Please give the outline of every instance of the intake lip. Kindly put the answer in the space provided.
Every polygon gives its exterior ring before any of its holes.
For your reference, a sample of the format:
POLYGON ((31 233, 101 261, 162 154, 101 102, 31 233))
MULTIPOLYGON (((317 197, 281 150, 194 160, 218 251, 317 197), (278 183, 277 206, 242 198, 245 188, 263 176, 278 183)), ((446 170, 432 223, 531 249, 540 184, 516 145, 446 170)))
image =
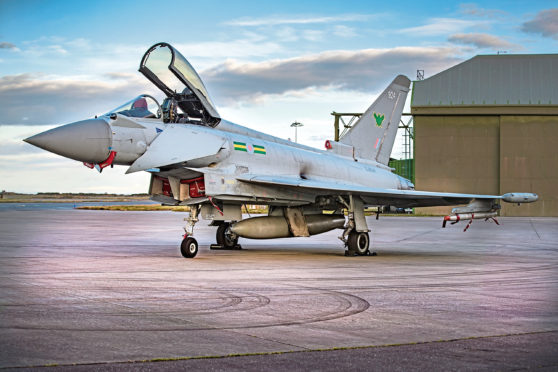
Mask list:
POLYGON ((96 164, 106 160, 110 153, 110 148, 112 144, 112 136, 110 126, 102 119, 89 119, 61 126, 38 134, 23 140, 35 146, 59 155, 73 159, 78 161, 96 164))

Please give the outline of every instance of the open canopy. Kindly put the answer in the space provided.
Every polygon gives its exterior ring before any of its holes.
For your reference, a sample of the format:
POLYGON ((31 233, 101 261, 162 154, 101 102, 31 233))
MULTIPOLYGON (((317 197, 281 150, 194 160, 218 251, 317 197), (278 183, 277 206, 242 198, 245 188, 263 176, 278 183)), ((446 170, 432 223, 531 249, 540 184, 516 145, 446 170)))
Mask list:
POLYGON ((168 43, 158 43, 151 47, 145 54, 142 59, 139 70, 143 74, 169 97, 176 100, 181 110, 190 117, 202 120, 209 125, 213 126, 220 122, 220 117, 211 100, 202 80, 184 56, 183 56, 168 43))

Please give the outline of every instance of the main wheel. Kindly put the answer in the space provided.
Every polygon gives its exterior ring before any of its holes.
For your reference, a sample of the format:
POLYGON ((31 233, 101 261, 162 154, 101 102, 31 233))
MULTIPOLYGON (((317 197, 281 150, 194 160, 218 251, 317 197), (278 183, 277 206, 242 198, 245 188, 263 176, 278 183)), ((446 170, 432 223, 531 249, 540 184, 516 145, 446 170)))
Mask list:
POLYGON ((348 247, 349 251, 352 251, 361 256, 368 254, 369 250, 369 246, 370 242, 368 232, 358 232, 354 230, 349 233, 348 242, 348 247))
POLYGON ((182 241, 181 245, 180 250, 183 257, 188 258, 193 258, 197 255, 198 251, 198 242, 192 237, 187 237, 182 241))
POLYGON ((232 249, 237 245, 238 241, 238 236, 234 236, 230 233, 229 229, 230 227, 230 223, 226 222, 218 226, 216 234, 216 238, 217 244, 221 245, 224 248, 232 249))

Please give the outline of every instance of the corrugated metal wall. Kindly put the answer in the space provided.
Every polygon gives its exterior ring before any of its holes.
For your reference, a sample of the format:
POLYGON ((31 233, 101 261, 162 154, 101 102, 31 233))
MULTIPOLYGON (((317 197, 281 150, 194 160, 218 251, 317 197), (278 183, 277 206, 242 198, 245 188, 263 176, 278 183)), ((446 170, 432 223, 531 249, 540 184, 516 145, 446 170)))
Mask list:
MULTIPOLYGON (((493 194, 498 193, 499 185, 499 164, 498 160, 499 146, 499 121, 497 117, 484 116, 472 117, 421 116, 414 118, 415 132, 415 187, 419 190, 470 193, 493 194)), ((417 213, 425 213, 446 214, 450 212, 452 207, 417 208, 417 213)))
MULTIPOLYGON (((418 116, 414 119, 415 127, 415 184, 417 189, 423 190, 491 194, 502 194, 508 192, 536 192, 540 198, 538 202, 519 206, 503 202, 501 216, 558 216, 558 117, 546 116, 418 116)), ((452 207, 438 207, 436 208, 418 208, 417 213, 447 214, 452 207)))
POLYGON ((479 105, 558 105, 558 54, 547 54, 545 55, 483 55, 475 57, 451 68, 422 81, 418 81, 413 84, 412 106, 444 106, 479 105))
MULTIPOLYGON (((505 216, 558 216, 558 54, 542 55, 504 55, 478 56, 422 81, 414 81, 411 108, 414 122, 415 140, 415 184, 417 189, 424 190, 492 194, 502 194, 508 192, 536 192, 540 198, 536 203, 518 206, 503 202, 501 214, 505 216)), ((452 208, 422 208, 418 212, 447 214, 452 208)))
POLYGON ((558 117, 544 116, 500 116, 500 192, 519 191, 525 190, 537 193, 540 198, 538 202, 519 206, 507 203, 503 204, 502 215, 519 216, 558 216, 558 117))

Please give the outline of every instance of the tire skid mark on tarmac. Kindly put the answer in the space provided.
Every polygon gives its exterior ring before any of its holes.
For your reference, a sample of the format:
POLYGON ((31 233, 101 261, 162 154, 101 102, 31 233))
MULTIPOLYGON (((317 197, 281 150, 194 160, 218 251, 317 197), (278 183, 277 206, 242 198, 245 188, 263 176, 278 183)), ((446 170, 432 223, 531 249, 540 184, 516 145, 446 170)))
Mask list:
MULTIPOLYGON (((356 286, 352 284, 348 286, 339 285, 339 283, 349 281, 353 284, 355 280, 378 280, 374 277, 353 277, 321 278, 290 278, 284 282, 311 282, 336 281, 335 288, 339 290, 349 290, 353 289, 368 290, 414 289, 418 290, 453 287, 458 288, 470 287, 475 288, 486 288, 492 286, 497 286, 543 288, 545 284, 550 284, 558 282, 558 278, 554 276, 538 276, 536 282, 531 281, 536 277, 520 277, 516 276, 507 278, 498 277, 493 279, 485 279, 473 281, 461 282, 450 281, 441 283, 439 279, 451 279, 455 276, 481 276, 495 274, 533 271, 556 267, 552 265, 543 265, 539 267, 496 270, 485 272, 457 273, 444 274, 442 273, 427 275, 422 274, 410 276, 402 276, 397 279, 437 278, 439 282, 433 283, 416 282, 410 283, 377 284, 370 286, 356 286)), ((110 301, 103 301, 103 299, 86 297, 79 301, 63 301, 67 305, 83 305, 84 301, 93 303, 118 301, 118 305, 126 306, 125 302, 131 305, 138 302, 156 302, 170 298, 164 295, 156 296, 134 300, 129 297, 117 298, 111 297, 110 301)), ((226 292, 215 289, 199 289, 195 292, 199 294, 203 293, 214 294, 219 291, 225 297, 231 297, 230 291, 242 292, 248 289, 255 292, 262 291, 273 292, 284 291, 285 287, 258 287, 248 288, 244 287, 234 288, 229 287, 226 292)), ((232 298, 230 305, 226 303, 215 307, 215 311, 223 307, 230 307, 236 311, 250 310, 262 305, 257 305, 242 309, 235 306, 245 299, 258 296, 263 298, 259 302, 269 302, 269 298, 257 294, 232 298)), ((59 290, 66 294, 74 287, 66 285, 62 286, 55 286, 49 285, 49 290, 59 290)), ((106 291, 113 292, 114 288, 108 287, 104 289, 92 288, 84 288, 89 292, 98 292, 102 293, 106 291)), ((135 292, 159 290, 153 287, 130 287, 135 292)), ((3 306, 11 307, 22 306, 33 306, 32 302, 24 304, 4 304, 3 306)), ((179 299, 173 296, 172 301, 198 301, 200 300, 187 298, 179 299)), ((183 291, 183 287, 174 288, 172 292, 183 291)), ((36 306, 44 306, 44 303, 37 303, 36 306)), ((85 289, 76 285, 75 289, 85 289)), ((244 282, 241 278, 237 280, 237 282, 244 282)), ((213 300, 210 297, 203 300, 213 300)), ((167 313, 175 313, 173 310, 167 313)), ((162 285, 159 280, 158 285, 162 285)), ((63 281, 68 280, 64 277, 63 281)))
MULTIPOLYGON (((418 283, 414 282, 408 284, 404 283, 400 284, 395 283, 391 284, 380 284, 357 286, 353 284, 347 286, 338 284, 341 282, 352 281, 341 278, 330 279, 329 281, 334 281, 335 290, 356 289, 362 290, 403 289, 439 288, 458 287, 469 287, 476 288, 494 286, 501 286, 505 285, 510 286, 533 287, 537 288, 542 287, 546 284, 551 284, 558 283, 558 278, 550 277, 536 278, 537 282, 530 282, 526 280, 534 278, 513 277, 511 278, 497 278, 489 280, 483 280, 471 281, 426 283, 422 282, 418 283)), ((135 300, 128 297, 118 298, 112 297, 106 301, 101 298, 82 298, 86 301, 102 302, 109 303, 115 300, 126 302, 156 302, 169 299, 169 297, 160 295, 151 297, 143 297, 135 300)), ((229 288, 225 291, 258 291, 277 292, 284 291, 286 287, 277 287, 273 288, 265 287, 240 287, 236 288, 229 288)), ((44 306, 44 303, 39 303, 11 304, 4 304, 1 306, 44 306)), ((241 296, 237 299, 232 301, 238 303, 243 301, 243 299, 253 297, 266 297, 256 294, 254 295, 241 296)), ((67 291, 73 289, 66 287, 54 287, 50 286, 48 290, 54 290, 67 291)), ((86 291, 104 293, 112 290, 96 290, 91 288, 86 291)), ((186 298, 180 299, 173 297, 173 301, 182 301, 187 302, 192 300, 186 298)), ((80 304, 83 302, 63 301, 58 303, 71 304, 80 304)), ((207 297, 206 300, 211 300, 215 298, 207 297)), ((196 293, 202 293, 206 291, 196 291, 196 293)), ((75 287, 78 289, 83 289, 83 287, 75 287)), ((149 290, 154 290, 157 288, 149 288, 149 290)), ((221 307, 231 306, 226 304, 221 307)), ((304 280, 298 280, 299 283, 304 280)), ((179 288, 183 290, 187 288, 179 288)))
MULTIPOLYGON (((235 330, 261 328, 266 328, 280 326, 289 326, 302 325, 343 318, 357 314, 367 310, 370 306, 369 302, 358 296, 337 291, 318 289, 318 294, 326 295, 336 300, 337 304, 336 308, 332 311, 327 311, 323 314, 315 316, 310 316, 305 318, 285 321, 265 321, 258 323, 257 322, 247 325, 242 325, 220 326, 219 325, 199 327, 158 327, 136 328, 131 329, 125 328, 120 329, 113 326, 109 328, 104 327, 90 328, 68 327, 28 326, 20 326, 16 325, 7 327, 0 326, 0 329, 42 330, 47 331, 79 331, 102 332, 106 331, 133 332, 150 332, 159 331, 164 332, 187 331, 228 330, 235 330)), ((189 316, 188 311, 177 315, 189 316)), ((268 306, 271 301, 267 302, 262 306, 268 306)), ((310 309, 310 313, 315 313, 315 309, 310 309)), ((292 295, 284 296, 292 299, 292 295)), ((157 312, 152 314, 156 316, 160 314, 157 312)), ((173 318, 177 320, 182 320, 179 318, 173 318)), ((309 288, 313 292, 317 291, 309 288)), ((76 313, 81 315, 82 313, 76 313)))
MULTIPOLYGON (((531 282, 526 282, 524 278, 499 278, 491 280, 485 280, 461 282, 450 282, 395 284, 380 284, 357 286, 353 285, 338 285, 345 280, 337 278, 330 281, 335 281, 334 286, 335 290, 348 290, 352 289, 365 290, 404 289, 445 288, 451 287, 460 288, 468 287, 475 288, 484 288, 492 286, 524 287, 544 288, 546 284, 551 284, 558 283, 558 278, 553 278, 545 280, 539 279, 535 283, 531 282)), ((206 300, 223 299, 221 298, 204 297, 198 298, 182 298, 159 296, 145 297, 135 300, 128 297, 111 297, 109 301, 105 301, 101 298, 83 298, 84 301, 91 301, 97 303, 110 303, 113 301, 119 301, 119 303, 156 303, 162 301, 171 300, 175 303, 180 301, 185 302, 198 302, 201 300, 206 300)), ((217 310, 221 308, 236 305, 250 298, 257 298, 261 302, 260 297, 265 302, 269 300, 264 296, 260 294, 255 294, 251 295, 238 296, 227 304, 220 305, 215 308, 217 310)), ((237 288, 230 288, 226 291, 254 291, 281 292, 286 291, 284 287, 271 288, 267 287, 239 287, 237 288)), ((1 306, 43 306, 46 304, 40 303, 4 304, 1 306)), ((58 302, 60 304, 71 305, 83 304, 83 301, 68 301, 67 300, 58 302)), ((59 290, 67 290, 68 288, 60 286, 59 290)), ((273 294, 280 297, 289 295, 273 294)), ((53 286, 48 289, 58 289, 53 286)), ((95 290, 89 290, 90 293, 95 290)), ((321 289, 317 287, 314 289, 321 289)))
MULTIPOLYGON (((552 264, 479 271, 404 275, 343 277, 283 278, 274 277, 264 281, 284 282, 288 286, 294 282, 319 282, 323 287, 323 281, 334 282, 335 290, 302 286, 295 288, 282 286, 273 288, 265 287, 244 287, 220 289, 216 287, 204 288, 198 285, 193 291, 191 287, 174 287, 163 296, 154 296, 135 300, 128 297, 99 298, 76 294, 80 289, 90 294, 114 291, 114 287, 106 285, 96 289, 94 281, 91 288, 69 285, 75 277, 51 275, 47 277, 11 279, 19 284, 39 288, 47 286, 50 291, 59 291, 63 297, 75 297, 78 302, 57 302, 56 305, 99 306, 106 304, 122 307, 127 312, 121 313, 106 313, 86 311, 56 311, 56 306, 50 308, 51 312, 56 314, 97 315, 101 322, 105 317, 108 321, 125 317, 151 316, 175 324, 164 327, 159 326, 132 328, 105 327, 83 328, 76 327, 20 326, 0 327, 6 329, 17 329, 58 331, 115 331, 128 332, 230 330, 300 325, 342 318, 360 313, 368 309, 370 305, 366 300, 358 296, 341 292, 343 290, 375 291, 408 289, 421 290, 430 290, 440 288, 479 288, 528 286, 543 289, 545 284, 556 283, 558 279, 549 270, 556 271, 556 266, 552 264), (279 304, 292 300, 294 296, 309 295, 299 292, 302 287, 312 295, 326 295, 331 297, 324 307, 335 302, 337 306, 323 314, 284 321, 262 321, 247 325, 234 324, 230 326, 210 325, 196 326, 187 317, 248 311, 266 307, 272 303, 279 304), (162 300, 186 303, 203 303, 207 307, 178 311, 150 311, 148 306, 162 300), (355 286, 354 281, 379 280, 397 280, 396 283, 355 286), (212 293, 213 297, 197 297, 176 299, 172 294, 187 290, 195 296, 212 293), (434 283, 420 282, 416 279, 436 279, 434 283), (46 283, 24 283, 34 279, 44 280, 46 283), (465 277, 472 280, 455 282, 455 277, 465 277), (48 280, 65 284, 52 286, 48 280), (412 283, 400 283, 401 280, 412 280, 412 283), (488 275, 497 276, 494 278, 484 278, 488 275), (513 275, 521 272, 527 275, 513 275), (351 285, 338 285, 347 282, 351 285), (210 305, 203 302, 211 300, 210 305), (272 296, 263 296, 262 292, 272 296), (214 304, 215 300, 222 303, 214 304)), ((134 294, 158 290, 157 286, 119 287, 122 292, 121 296, 126 296, 128 291, 134 290, 134 294)), ((166 283, 175 284, 170 280, 154 281, 160 289, 166 283)), ((315 315, 315 310, 310 302, 303 310, 315 315)), ((2 306, 11 310, 3 314, 18 314, 13 309, 19 305, 2 306)), ((39 304, 42 314, 48 313, 49 304, 39 304)), ((254 282, 254 279, 235 279, 238 283, 254 282)), ((146 271, 140 270, 135 272, 122 272, 127 275, 143 273, 146 271)), ((208 319, 200 318, 195 323, 207 323, 208 319)), ((248 322, 253 319, 247 317, 236 322, 248 322)), ((122 282, 127 279, 114 277, 113 281, 122 282)), ((163 269, 149 272, 168 272, 163 269)), ((133 278, 137 281, 146 279, 133 278)), ((113 270, 112 275, 119 274, 113 270)), ((104 281, 112 279, 104 277, 104 281)))
MULTIPOLYGON (((162 297, 143 298, 135 300, 128 297, 116 298, 111 298, 109 302, 98 298, 85 298, 81 301, 76 300, 72 301, 57 301, 55 306, 51 306, 52 310, 59 314, 69 314, 115 316, 121 317, 141 315, 201 315, 213 313, 218 313, 224 310, 228 313, 251 310, 265 306, 270 302, 270 299, 266 296, 256 294, 241 296, 230 294, 224 291, 213 291, 225 294, 220 297, 194 297, 190 298, 162 297), (54 310, 60 307, 83 307, 89 305, 98 305, 100 304, 109 304, 117 306, 121 306, 133 310, 122 313, 96 311, 54 310), (150 311, 145 305, 160 304, 161 301, 171 302, 175 306, 185 303, 200 305, 205 307, 189 311, 179 310, 164 310, 150 311), (216 300, 224 300, 223 303, 212 306, 208 306, 209 302, 213 303, 216 300), (255 301, 245 301, 246 298, 255 299, 255 301)), ((26 307, 21 311, 28 314, 33 313, 45 314, 45 309, 49 304, 41 303, 25 304, 3 304, 2 306, 10 310, 14 313, 18 312, 15 308, 26 307), (38 307, 37 311, 32 307, 38 307)))

